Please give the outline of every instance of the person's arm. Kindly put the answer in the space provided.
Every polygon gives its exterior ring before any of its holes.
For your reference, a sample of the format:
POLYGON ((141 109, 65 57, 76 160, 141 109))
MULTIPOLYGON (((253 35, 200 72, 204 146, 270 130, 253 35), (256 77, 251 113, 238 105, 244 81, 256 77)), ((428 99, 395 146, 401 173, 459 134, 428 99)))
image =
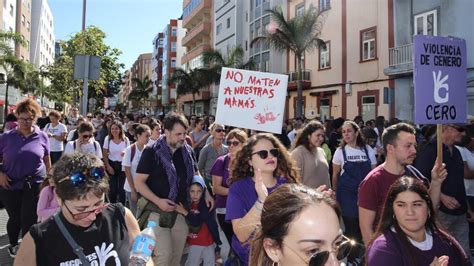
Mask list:
POLYGON ((209 149, 208 149, 206 145, 201 151, 199 155, 198 162, 198 169, 200 173, 205 174, 205 165, 207 160, 208 154, 209 149))
POLYGON ((103 153, 103 160, 105 168, 109 174, 113 175, 115 174, 114 170, 109 163, 109 145, 110 141, 108 141, 108 137, 107 135, 104 141, 103 150, 102 155, 103 153))
POLYGON ((376 215, 376 212, 368 209, 363 208, 359 206, 359 225, 364 243, 367 247, 371 239, 374 232, 373 227, 376 215))
POLYGON ((125 208, 125 214, 124 219, 125 217, 125 222, 129 236, 130 244, 133 244, 134 240, 135 240, 136 236, 140 234, 140 229, 137 221, 129 209, 125 208))
POLYGON ((64 141, 66 139, 67 135, 67 131, 62 132, 60 135, 54 135, 53 138, 59 141, 64 141))
POLYGON ((341 165, 335 164, 333 160, 333 168, 332 183, 332 187, 335 192, 337 190, 337 186, 338 180, 341 170, 341 165))
POLYGON ((44 163, 46 168, 47 173, 49 173, 51 169, 51 160, 49 154, 47 156, 46 154, 43 158, 44 163))
POLYGON ((227 196, 230 189, 223 186, 222 185, 222 181, 223 177, 222 176, 212 175, 212 180, 213 192, 216 194, 223 196, 227 196))
POLYGON ((300 177, 303 178, 304 176, 304 159, 300 150, 295 148, 291 154, 292 159, 296 162, 296 167, 297 167, 300 174, 300 177))
POLYGON ((431 172, 431 176, 432 178, 429 189, 429 193, 432 203, 433 207, 435 211, 438 209, 440 201, 441 195, 441 186, 447 176, 447 171, 444 162, 440 167, 435 163, 431 172))
POLYGON ((37 265, 36 258, 36 249, 34 241, 32 237, 29 232, 28 232, 23 238, 17 254, 14 261, 14 266, 20 266, 29 265, 33 266, 37 265))
POLYGON ((470 180, 474 179, 474 171, 471 171, 469 168, 468 164, 465 161, 464 163, 464 179, 468 179, 470 180))

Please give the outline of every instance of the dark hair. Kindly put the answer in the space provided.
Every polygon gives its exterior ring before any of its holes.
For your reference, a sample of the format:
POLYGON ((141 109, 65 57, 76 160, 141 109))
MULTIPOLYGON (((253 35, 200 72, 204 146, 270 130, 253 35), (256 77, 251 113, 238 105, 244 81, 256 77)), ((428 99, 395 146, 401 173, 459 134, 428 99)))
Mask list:
POLYGON ((300 181, 299 175, 294 162, 291 158, 288 151, 274 135, 267 133, 258 133, 249 138, 242 148, 236 154, 235 158, 232 159, 230 168, 231 176, 229 181, 231 184, 237 181, 237 180, 253 176, 253 171, 249 163, 252 156, 252 149, 257 143, 259 141, 263 139, 270 141, 274 147, 278 149, 280 153, 278 160, 278 165, 273 174, 275 176, 280 176, 286 178, 291 183, 296 183, 300 181))
MULTIPOLYGON (((382 142, 384 151, 387 151, 387 144, 394 145, 396 141, 398 138, 398 134, 403 131, 404 132, 415 135, 416 134, 416 130, 410 125, 406 123, 400 123, 387 127, 384 131, 382 135, 382 142)), ((378 133, 381 134, 381 132, 378 133)))
POLYGON ((90 132, 94 132, 94 128, 91 122, 87 121, 82 121, 77 127, 77 133, 82 133, 90 131, 90 132))
POLYGON ((465 259, 465 255, 458 243, 450 235, 439 228, 435 216, 435 211, 428 190, 424 184, 417 179, 406 176, 400 178, 391 186, 386 198, 379 224, 373 237, 368 246, 368 250, 376 238, 394 228, 396 236, 401 243, 408 249, 413 265, 419 265, 414 248, 404 231, 401 228, 396 219, 394 211, 394 203, 397 197, 400 193, 409 191, 417 194, 424 200, 427 205, 429 213, 425 224, 425 228, 430 230, 434 236, 434 233, 444 240, 448 242, 455 248, 456 252, 460 257, 465 259))
POLYGON ((150 127, 146 126, 148 125, 142 124, 136 124, 138 125, 134 128, 135 136, 137 137, 142 134, 148 130, 150 130, 150 127))
POLYGON ((120 132, 119 137, 123 140, 125 141, 125 136, 124 132, 123 125, 119 120, 113 120, 110 126, 108 137, 109 137, 109 140, 113 140, 112 130, 112 126, 116 125, 120 130, 120 132))
POLYGON ((164 129, 170 131, 172 131, 175 125, 175 124, 179 124, 183 126, 186 130, 188 127, 188 123, 186 119, 183 115, 175 113, 169 113, 165 118, 163 122, 164 129))
POLYGON ((16 114, 10 113, 8 114, 7 115, 5 119, 5 122, 12 122, 17 121, 17 117, 14 115, 16 114))
POLYGON ((60 112, 56 111, 57 110, 53 110, 49 112, 48 116, 53 116, 57 118, 58 120, 61 116, 60 112))
MULTIPOLYGON (((339 220, 341 218, 340 211, 332 197, 300 184, 284 184, 273 191, 266 199, 264 203, 260 221, 261 226, 259 226, 251 243, 250 256, 250 266, 272 266, 274 263, 267 255, 263 246, 264 239, 272 239, 278 247, 282 247, 284 238, 287 236, 291 224, 305 209, 314 204, 327 204, 333 209, 339 220)), ((324 228, 316 228, 316 230, 324 230, 324 228)), ((325 212, 320 215, 327 215, 325 212)))
MULTIPOLYGON (((342 126, 343 127, 347 126, 351 126, 353 129, 355 133, 359 133, 357 136, 356 141, 356 145, 361 148, 364 149, 366 144, 365 143, 364 139, 362 138, 362 134, 359 127, 355 122, 351 121, 345 121, 342 126)), ((341 142, 341 147, 344 147, 347 143, 346 144, 343 138, 341 142)))
POLYGON ((64 154, 54 166, 53 168, 51 177, 55 183, 56 193, 60 199, 64 201, 69 200, 83 199, 88 193, 92 192, 96 197, 100 197, 108 192, 109 188, 108 179, 106 172, 104 178, 99 181, 97 181, 89 176, 88 172, 91 168, 104 166, 102 160, 96 156, 76 152, 69 154, 64 154), (62 179, 76 172, 84 172, 87 179, 84 185, 74 186, 71 182, 67 180, 60 182, 62 179))
POLYGON ((200 124, 198 123, 204 122, 204 119, 201 117, 196 117, 195 120, 195 125, 200 124))
POLYGON ((301 145, 304 145, 308 150, 312 150, 311 144, 310 144, 309 140, 309 136, 310 136, 315 132, 318 130, 325 130, 323 124, 318 121, 310 121, 302 130, 297 136, 296 139, 295 144, 295 148, 301 145))
POLYGON ((41 108, 39 104, 34 100, 29 98, 27 98, 18 103, 15 112, 18 116, 19 114, 27 112, 28 113, 31 115, 33 115, 35 120, 42 114, 41 108))

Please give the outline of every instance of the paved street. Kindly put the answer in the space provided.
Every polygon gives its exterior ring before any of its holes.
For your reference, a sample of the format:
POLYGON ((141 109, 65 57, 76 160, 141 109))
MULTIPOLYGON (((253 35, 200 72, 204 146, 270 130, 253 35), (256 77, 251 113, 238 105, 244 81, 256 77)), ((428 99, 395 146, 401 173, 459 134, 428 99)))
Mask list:
POLYGON ((10 257, 8 253, 8 237, 6 231, 6 225, 8 217, 7 213, 6 213, 5 209, 1 209, 3 210, 0 210, 0 266, 13 265, 13 261, 10 257))

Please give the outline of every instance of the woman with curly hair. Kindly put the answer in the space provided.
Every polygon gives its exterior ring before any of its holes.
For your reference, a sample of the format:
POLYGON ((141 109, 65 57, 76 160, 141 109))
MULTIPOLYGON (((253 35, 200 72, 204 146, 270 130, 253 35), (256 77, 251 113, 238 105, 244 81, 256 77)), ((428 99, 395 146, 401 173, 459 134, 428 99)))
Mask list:
POLYGON ((437 265, 472 265, 458 242, 446 232, 440 229, 437 224, 435 211, 427 189, 422 182, 416 179, 405 176, 398 179, 391 187, 386 198, 385 205, 377 230, 371 242, 368 246, 367 255, 367 262, 368 266, 377 265, 392 266, 437 265))
POLYGON ((247 142, 231 161, 231 176, 230 181, 231 185, 228 194, 226 209, 226 220, 231 221, 234 233, 231 245, 236 254, 243 265, 248 265, 249 261, 249 247, 247 242, 252 235, 259 224, 262 210, 263 204, 268 194, 281 185, 285 183, 299 183, 299 177, 294 163, 286 149, 277 138, 270 134, 266 133, 260 133, 251 137, 247 142))

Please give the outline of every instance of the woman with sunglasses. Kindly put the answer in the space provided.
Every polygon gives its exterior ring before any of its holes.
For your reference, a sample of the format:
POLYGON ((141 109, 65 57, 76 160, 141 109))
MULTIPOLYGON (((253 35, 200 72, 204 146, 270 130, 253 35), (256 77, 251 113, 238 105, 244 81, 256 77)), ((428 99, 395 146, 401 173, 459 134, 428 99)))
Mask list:
POLYGON ((229 165, 232 158, 235 157, 237 151, 244 145, 247 140, 247 136, 246 132, 240 129, 233 129, 228 133, 226 142, 229 152, 225 155, 217 158, 210 172, 212 179, 212 184, 216 199, 215 204, 217 216, 219 224, 223 231, 229 244, 231 243, 233 232, 231 224, 225 221, 226 207, 227 196, 229 192, 229 165))
POLYGON ((105 204, 105 196, 108 191, 108 179, 102 162, 98 157, 79 153, 64 155, 53 168, 52 178, 56 187, 56 193, 60 209, 56 215, 39 224, 34 225, 24 237, 14 265, 75 265, 79 259, 59 228, 58 222, 64 225, 74 241, 82 248, 84 254, 91 265, 128 265, 129 254, 132 242, 139 233, 139 227, 132 213, 120 204, 105 204))
POLYGON ((299 170, 300 175, 302 178, 302 183, 309 187, 316 188, 325 184, 328 189, 330 186, 329 171, 329 167, 324 150, 321 148, 321 144, 324 142, 325 136, 324 126, 319 121, 310 121, 296 137, 295 148, 290 154, 295 161, 299 170))
POLYGON ((299 177, 293 162, 287 150, 276 137, 271 134, 265 133, 258 133, 250 138, 244 146, 238 151, 231 162, 230 187, 226 204, 226 220, 231 221, 234 233, 231 244, 233 251, 237 254, 238 258, 243 265, 248 265, 249 261, 249 250, 248 241, 260 223, 260 217, 264 202, 268 194, 281 185, 285 183, 294 183, 299 182, 299 177))
POLYGON ((224 145, 225 135, 225 128, 223 124, 213 123, 210 127, 210 132, 213 140, 202 149, 198 158, 198 167, 199 171, 204 178, 207 188, 212 195, 213 192, 211 184, 212 180, 210 172, 211 169, 218 157, 227 154, 228 151, 227 146, 224 145))
POLYGON ((7 231, 10 245, 8 251, 11 257, 15 257, 18 247, 18 239, 21 231, 23 237, 29 229, 37 220, 36 212, 39 192, 39 186, 51 168, 49 139, 47 134, 39 129, 35 124, 37 119, 41 114, 41 109, 38 103, 30 98, 22 101, 17 105, 16 114, 18 121, 18 126, 14 129, 0 135, 0 159, 3 164, 0 170, 0 198, 8 214, 7 231))
POLYGON ((434 266, 457 265, 455 266, 471 265, 459 243, 451 236, 446 232, 439 228, 436 219, 436 215, 427 189, 423 183, 416 179, 404 176, 397 180, 391 187, 386 198, 385 205, 380 221, 373 240, 369 243, 367 253, 367 261, 369 266, 375 265, 394 266, 423 266, 427 265, 434 266))
POLYGON ((105 138, 103 146, 104 160, 105 168, 110 176, 110 185, 109 198, 111 203, 120 202, 124 205, 126 200, 124 186, 126 177, 124 172, 122 170, 122 164, 121 164, 126 148, 130 145, 130 141, 125 135, 122 123, 115 119, 110 126, 109 135, 105 138))
POLYGON ((250 266, 262 266, 279 265, 283 266, 304 265, 316 266, 331 265, 338 265, 349 254, 354 242, 343 236, 340 227, 340 211, 335 202, 328 194, 319 192, 303 185, 295 184, 285 184, 273 191, 266 199, 261 214, 260 225, 251 244, 250 266))
POLYGON ((94 155, 102 159, 102 152, 100 144, 94 139, 93 135, 94 129, 92 123, 87 121, 84 121, 79 124, 77 129, 78 137, 76 140, 70 141, 66 144, 64 154, 69 154, 74 152, 78 152, 86 154, 94 155))

